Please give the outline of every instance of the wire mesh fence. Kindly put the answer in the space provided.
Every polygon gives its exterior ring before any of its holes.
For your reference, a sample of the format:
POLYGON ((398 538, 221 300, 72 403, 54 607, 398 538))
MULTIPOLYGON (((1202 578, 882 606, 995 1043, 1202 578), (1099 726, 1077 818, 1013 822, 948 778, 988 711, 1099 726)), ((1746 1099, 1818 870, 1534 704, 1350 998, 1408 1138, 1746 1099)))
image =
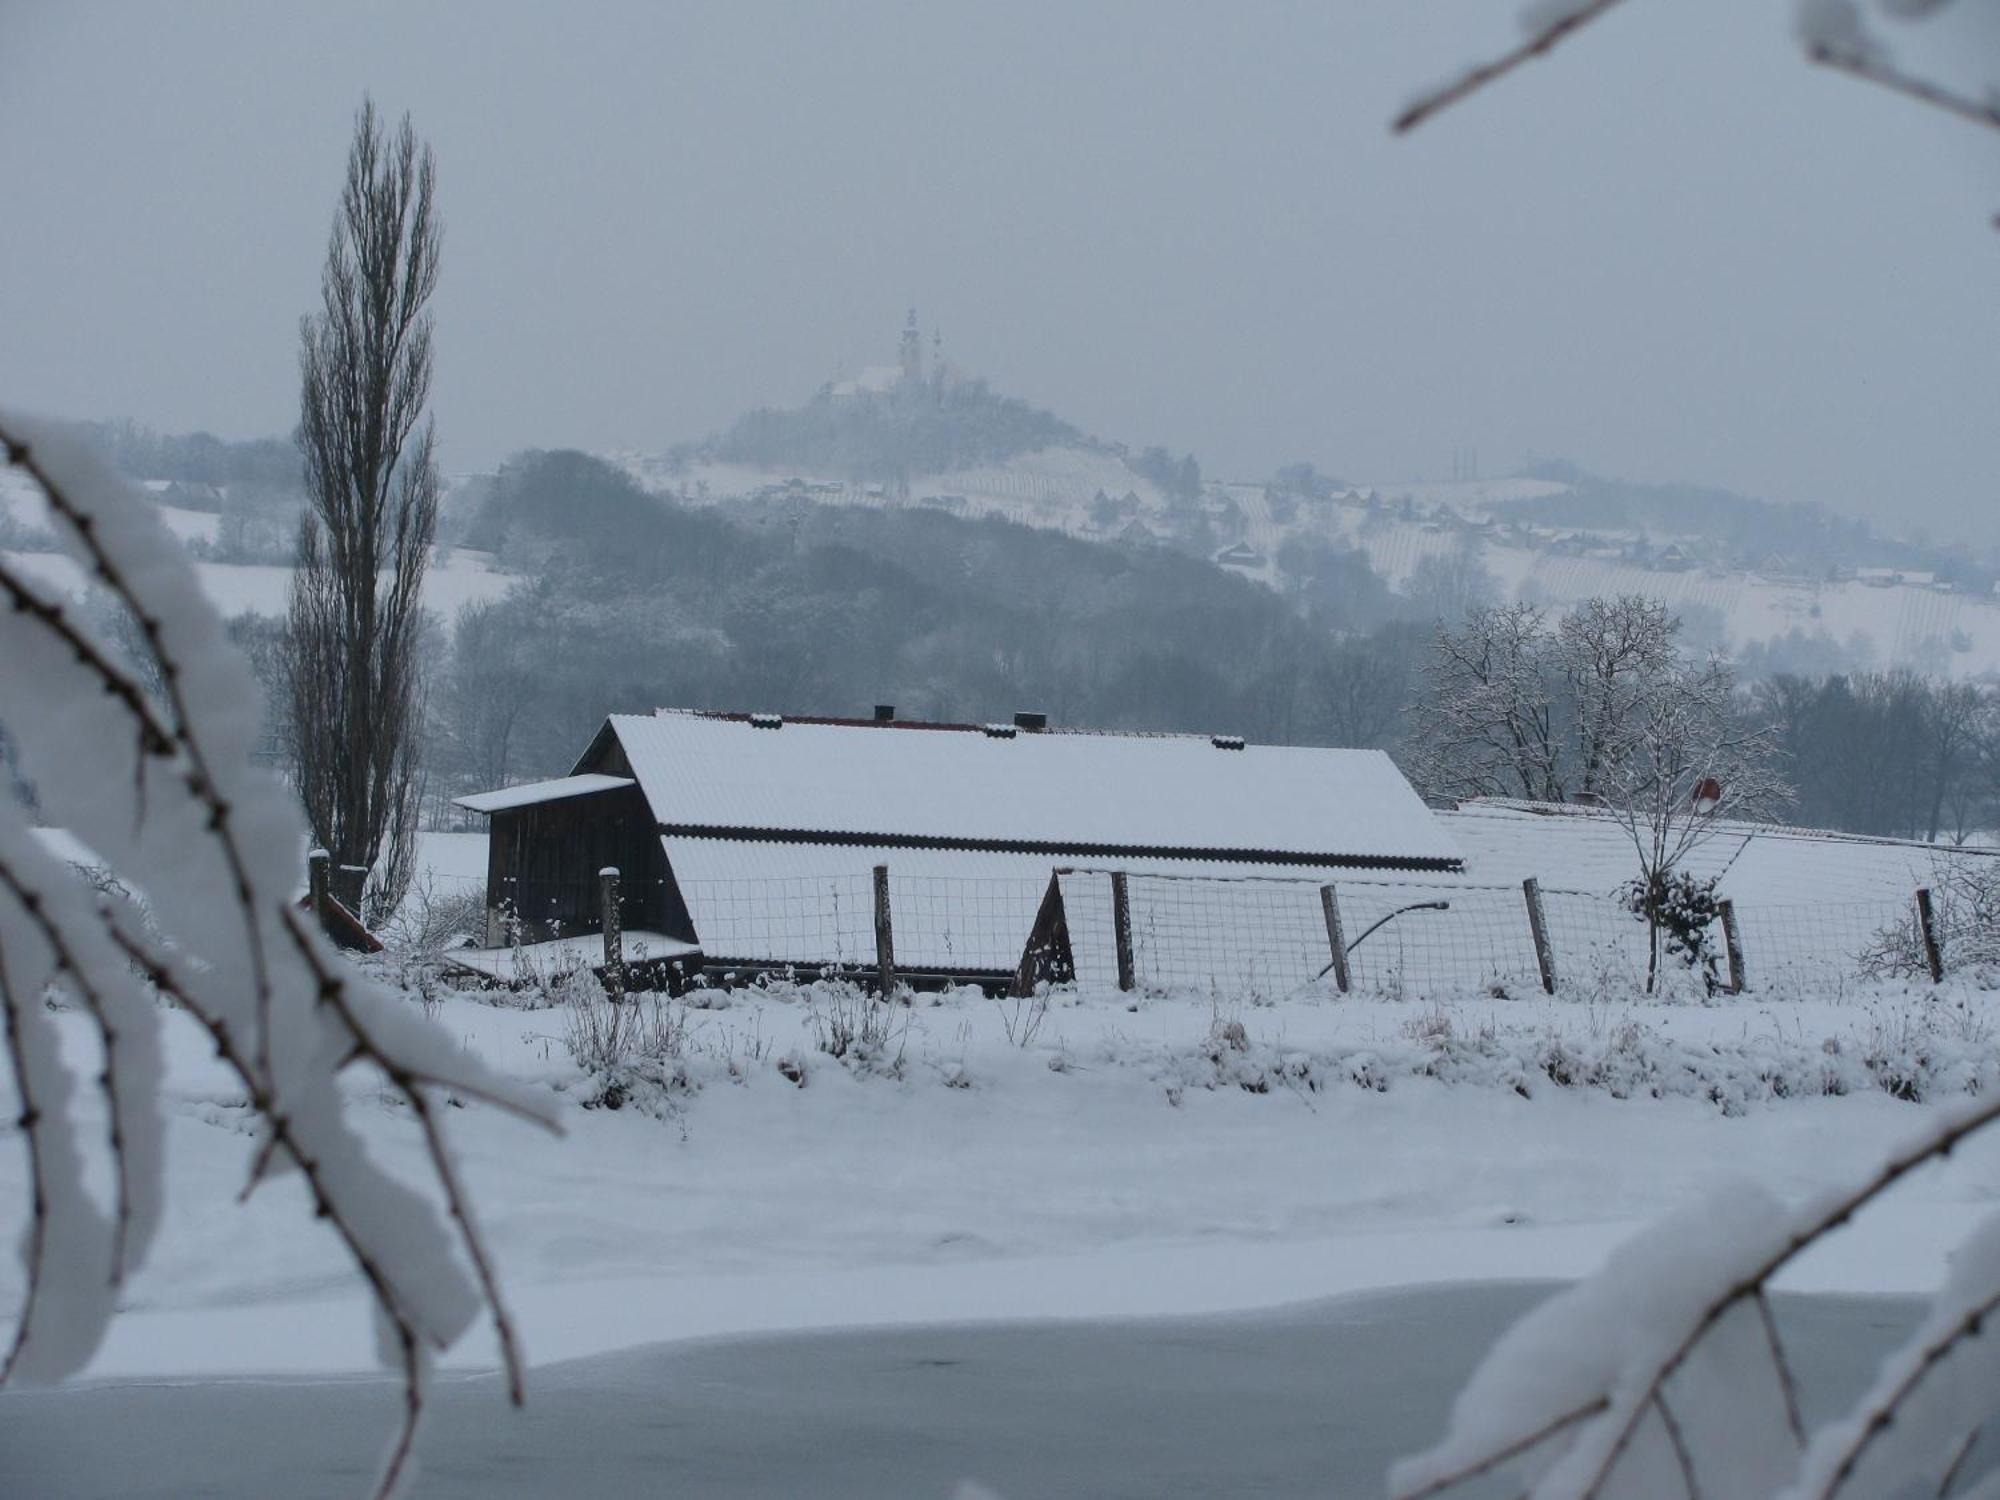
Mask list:
POLYGON ((1837 985, 1884 969, 1881 958, 1885 942, 1906 937, 1913 952, 1920 945, 1915 901, 1858 901, 1740 907, 1738 912, 1747 983, 1752 987, 1837 985))
POLYGON ((1046 880, 936 876, 901 876, 891 865, 888 883, 893 957, 898 968, 959 972, 1013 972, 1018 967, 1047 884, 1046 880))
POLYGON ((874 901, 871 878, 864 873, 821 876, 687 880, 679 888, 704 953, 717 958, 751 963, 860 969, 876 962, 874 901))
MULTIPOLYGON (((1823 990, 1887 973, 1921 972, 1924 951, 1914 899, 1801 903, 1734 902, 1734 950, 1721 919, 1693 934, 1693 949, 1655 937, 1620 895, 1586 890, 1360 878, 1329 882, 1063 867, 1046 876, 977 877, 894 872, 881 880, 871 873, 682 882, 681 892, 703 953, 715 961, 875 972, 886 948, 899 975, 967 976, 998 983, 1072 980, 1084 990, 1211 991, 1275 998, 1316 988, 1373 995, 1570 993, 1713 992, 1741 981, 1750 991, 1823 990)), ((1974 951, 1954 930, 1946 952, 1974 951)))

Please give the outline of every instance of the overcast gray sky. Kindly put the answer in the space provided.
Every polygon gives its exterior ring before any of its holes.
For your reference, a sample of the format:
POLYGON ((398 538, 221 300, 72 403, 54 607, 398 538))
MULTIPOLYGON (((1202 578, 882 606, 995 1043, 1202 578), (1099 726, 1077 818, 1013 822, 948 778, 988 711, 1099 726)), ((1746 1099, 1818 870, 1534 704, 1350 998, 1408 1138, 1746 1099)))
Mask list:
POLYGON ((1701 480, 1987 542, 2000 533, 2000 139, 1801 63, 1782 0, 1636 0, 1565 50, 1401 141, 1384 124, 1409 94, 1513 37, 1513 0, 1312 0, 1308 3, 508 4, 112 4, 0 0, 0 399, 46 410, 242 436, 287 430, 295 417, 297 318, 311 306, 354 109, 365 89, 434 142, 446 228, 435 407, 448 468, 485 468, 520 446, 657 447, 718 428, 747 406, 801 401, 838 367, 886 361, 911 303, 965 366, 1104 437, 1194 449, 1210 472, 1254 477, 1295 458, 1356 479, 1443 477, 1453 449, 1475 445, 1488 474, 1549 453, 1613 475, 1701 480))

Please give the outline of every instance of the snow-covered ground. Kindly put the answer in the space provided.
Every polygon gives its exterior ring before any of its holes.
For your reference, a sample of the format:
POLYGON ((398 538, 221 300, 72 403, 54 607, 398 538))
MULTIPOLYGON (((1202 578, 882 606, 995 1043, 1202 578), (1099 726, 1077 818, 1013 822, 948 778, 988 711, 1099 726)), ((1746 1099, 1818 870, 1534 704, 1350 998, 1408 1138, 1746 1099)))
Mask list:
MULTIPOLYGON (((1573 1278, 1667 1206, 1736 1173, 1794 1199, 1846 1178, 1920 1124, 1928 1106, 1889 1096, 1899 1067, 1935 1098, 1999 1082, 1982 992, 1923 988, 1841 1001, 1706 1007, 1513 1001, 1364 1002, 1317 996, 1265 1008, 1195 997, 1127 1003, 1113 994, 1060 999, 1023 1046, 1030 1010, 962 991, 898 1011, 872 1062, 834 1059, 817 1043, 866 1000, 833 989, 738 992, 723 1009, 669 1011, 682 1036, 663 1090, 628 1081, 617 1110, 568 1057, 564 1010, 508 1008, 448 993, 438 1021, 462 1046, 566 1099, 562 1139, 479 1107, 453 1112, 452 1129, 534 1360, 572 1359, 654 1341, 864 1325, 1231 1312, 1384 1287, 1491 1278, 1573 1278)), ((365 1301, 339 1246, 313 1224, 296 1183, 281 1179, 234 1207, 253 1148, 242 1100, 192 1029, 169 1015, 171 1200, 165 1231, 92 1373, 109 1376, 363 1371, 374 1359, 365 1301)), ((1896 1213, 1862 1221, 1803 1263, 1795 1289, 1910 1293, 1934 1283, 1946 1251, 2000 1191, 2000 1141, 1979 1144, 1908 1188, 1896 1213)), ((417 1177, 422 1149, 407 1120, 385 1106, 361 1110, 370 1150, 417 1177)), ((28 1201, 21 1162, 0 1157, 0 1239, 28 1201)), ((481 1368, 493 1355, 483 1338, 452 1352, 448 1365, 481 1368)), ((0 1269, 0 1304, 20 1293, 18 1267, 0 1269)), ((68 1042, 88 1054, 82 1018, 63 1017, 68 1042)), ((361 1102, 379 1097, 359 1076, 347 1086, 361 1102)))
MULTIPOLYGON (((276 565, 199 562, 193 564, 205 595, 226 618, 243 613, 280 616, 286 611, 291 568, 276 565)), ((494 570, 483 555, 457 550, 432 567, 425 581, 424 605, 450 621, 465 604, 500 598, 518 581, 514 576, 494 570)), ((85 576, 73 558, 61 553, 9 553, 4 554, 10 566, 18 567, 23 575, 57 591, 76 597, 85 593, 85 576)), ((184 516, 200 513, 174 512, 184 516)))

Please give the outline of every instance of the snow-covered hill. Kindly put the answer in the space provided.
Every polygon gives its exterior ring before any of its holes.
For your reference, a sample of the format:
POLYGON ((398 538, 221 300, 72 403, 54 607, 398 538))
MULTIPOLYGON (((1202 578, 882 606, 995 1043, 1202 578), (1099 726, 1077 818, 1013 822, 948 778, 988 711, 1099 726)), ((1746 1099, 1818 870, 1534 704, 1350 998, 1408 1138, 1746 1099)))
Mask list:
MULTIPOLYGON (((80 597, 88 584, 82 569, 68 553, 17 549, 5 543, 40 540, 34 534, 47 532, 46 505, 25 476, 7 468, 0 471, 0 553, 25 576, 67 596, 80 597)), ((286 611, 291 568, 276 564, 197 561, 196 570, 205 592, 225 618, 245 613, 278 616, 286 611)), ((516 583, 516 577, 497 570, 486 554, 462 549, 439 553, 425 582, 425 606, 449 621, 466 604, 500 598, 516 583)), ((160 519, 183 542, 215 543, 221 519, 217 513, 159 504, 160 519)))
MULTIPOLYGON (((1406 592, 1423 561, 1470 554, 1491 574, 1501 596, 1566 608, 1592 596, 1636 593, 1660 598, 1688 618, 1691 639, 1735 651, 1804 636, 1823 658, 1857 668, 1907 667, 1956 678, 2000 677, 2000 602, 1985 593, 1950 590, 1921 573, 1861 569, 1833 577, 1724 568, 1704 561, 1701 539, 1606 528, 1596 531, 1519 523, 1509 504, 1564 494, 1569 486, 1550 480, 1513 479, 1386 483, 1350 487, 1324 500, 1277 495, 1261 482, 1207 485, 1201 513, 1218 560, 1233 571, 1281 587, 1280 554, 1288 541, 1318 539, 1357 549, 1393 587, 1406 592)), ((1111 449, 1078 446, 1043 450, 987 468, 913 478, 906 489, 856 484, 831 476, 709 463, 678 467, 629 452, 610 456, 653 491, 702 505, 786 495, 798 503, 931 508, 969 517, 992 516, 1097 541, 1185 535, 1192 518, 1111 449)))
POLYGON ((969 517, 994 516, 1032 526, 1089 536, 1117 530, 1135 516, 1157 519, 1167 511, 1167 499, 1153 482, 1135 472, 1113 450, 1075 446, 1044 450, 986 467, 913 477, 906 487, 852 483, 833 476, 709 461, 673 468, 656 459, 626 451, 605 455, 649 489, 695 504, 712 504, 784 494, 812 503, 931 508, 969 517), (1119 511, 1117 524, 1104 524, 1110 509, 1093 518, 1100 495, 1119 511))

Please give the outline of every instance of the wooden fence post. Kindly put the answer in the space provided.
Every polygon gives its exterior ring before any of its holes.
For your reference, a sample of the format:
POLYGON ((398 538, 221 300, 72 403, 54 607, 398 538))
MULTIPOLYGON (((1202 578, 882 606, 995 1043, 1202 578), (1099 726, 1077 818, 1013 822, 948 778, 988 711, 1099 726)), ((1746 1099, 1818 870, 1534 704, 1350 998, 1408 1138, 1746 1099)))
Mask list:
POLYGON ((1745 961, 1736 911, 1732 900, 1724 899, 1718 902, 1718 913, 1724 933, 1729 982, 1732 992, 1742 994, 1747 988, 1745 961))
POLYGON ((878 977, 881 998, 887 999, 893 996, 896 986, 888 865, 876 865, 873 870, 874 912, 878 977))
POLYGON ((327 849, 315 848, 308 855, 309 904, 314 921, 319 930, 325 931, 327 918, 331 856, 327 849))
POLYGON ((1552 947, 1548 935, 1541 891, 1537 877, 1530 876, 1523 881, 1523 889, 1533 944, 1541 981, 1545 993, 1554 994, 1557 988, 1557 975, 1552 947))
POLYGON ((1127 875, 1122 871, 1115 871, 1110 874, 1113 912, 1113 928, 1116 959, 1118 989, 1127 992, 1132 991, 1136 985, 1131 929, 1127 875))
POLYGON ((1915 893, 1919 929, 1927 966, 1934 983, 1941 983, 1944 976, 1944 968, 1931 891, 1927 888, 1919 888, 1915 893))
POLYGON ((1351 977, 1342 919, 1334 884, 1325 884, 1320 887, 1320 897, 1331 956, 1331 967, 1339 993, 1348 993, 1351 988, 1351 977))
POLYGON ((605 989, 609 998, 615 1001, 623 998, 624 976, 622 957, 622 929, 620 911, 620 870, 614 866, 606 866, 599 871, 605 989))

